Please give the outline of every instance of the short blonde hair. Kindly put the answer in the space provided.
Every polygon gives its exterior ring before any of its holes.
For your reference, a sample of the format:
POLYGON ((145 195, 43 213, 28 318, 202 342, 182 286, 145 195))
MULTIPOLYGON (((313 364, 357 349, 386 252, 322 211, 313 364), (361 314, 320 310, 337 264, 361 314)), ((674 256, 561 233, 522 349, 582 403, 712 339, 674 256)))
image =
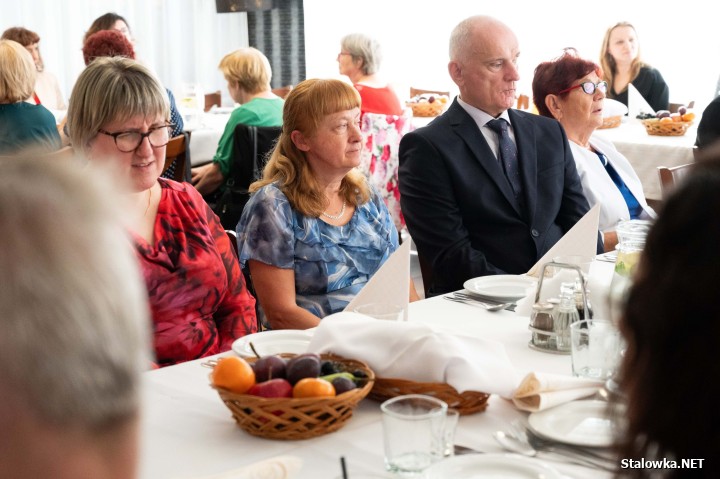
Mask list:
POLYGON ((36 76, 36 67, 31 55, 21 44, 11 40, 0 40, 0 104, 7 104, 21 102, 31 97, 34 91, 36 76))
POLYGON ((122 122, 137 116, 149 117, 154 116, 161 116, 168 122, 170 117, 169 100, 166 92, 157 79, 147 68, 134 60, 122 57, 104 57, 95 59, 79 76, 71 94, 67 118, 68 133, 75 148, 85 152, 89 149, 90 141, 98 134, 98 130, 113 122, 122 122))
POLYGON ((235 82, 246 92, 252 94, 270 90, 270 83, 272 75, 271 67, 268 59, 263 53, 252 47, 248 47, 239 49, 226 55, 221 61, 218 67, 222 72, 225 78, 229 82, 235 82))
MULTIPOLYGON (((276 183, 295 210, 306 216, 319 217, 326 208, 326 199, 311 170, 304 152, 298 149, 291 138, 292 131, 298 130, 306 137, 312 137, 320 124, 327 115, 360 107, 361 102, 359 94, 355 88, 340 80, 310 79, 299 83, 286 97, 283 112, 283 124, 281 136, 264 170, 262 179, 252 184, 249 190, 253 192, 270 183, 276 183)), ((370 200, 370 192, 365 176, 356 169, 352 169, 341 182, 340 193, 348 203, 358 206, 370 200)))

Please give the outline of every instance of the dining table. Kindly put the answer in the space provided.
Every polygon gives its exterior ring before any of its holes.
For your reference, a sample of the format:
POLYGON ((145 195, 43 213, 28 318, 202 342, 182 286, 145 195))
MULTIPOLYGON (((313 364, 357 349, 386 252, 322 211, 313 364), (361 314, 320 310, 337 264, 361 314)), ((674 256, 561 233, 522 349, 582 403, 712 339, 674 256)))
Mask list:
MULTIPOLYGON (((351 419, 338 431, 314 438, 301 440, 270 440, 249 435, 236 425, 230 412, 210 384, 210 369, 204 366, 210 357, 142 373, 142 399, 140 479, 189 479, 209 476, 239 469, 244 466, 283 455, 289 455, 302 459, 302 469, 292 478, 303 479, 342 478, 339 458, 344 457, 351 478, 366 472, 388 478, 397 477, 385 472, 380 403, 367 398, 360 402, 351 419)), ((512 311, 489 312, 478 306, 448 301, 439 296, 409 304, 408 320, 425 324, 437 331, 497 341, 503 345, 512 364, 521 377, 529 372, 557 373, 570 376, 572 372, 570 356, 537 351, 528 347, 532 332, 528 331, 529 318, 512 311)), ((527 418, 529 413, 517 410, 509 399, 491 394, 486 411, 460 417, 456 432, 456 443, 483 453, 506 453, 493 438, 493 431, 509 429, 512 421, 527 418)), ((545 464, 554 467, 567 478, 610 478, 611 473, 563 462, 544 460, 545 464)), ((613 264, 594 260, 589 274, 594 283, 609 284, 612 274, 613 264)), ((599 305, 605 298, 592 298, 599 305)), ((217 356, 235 354, 231 351, 217 356)))

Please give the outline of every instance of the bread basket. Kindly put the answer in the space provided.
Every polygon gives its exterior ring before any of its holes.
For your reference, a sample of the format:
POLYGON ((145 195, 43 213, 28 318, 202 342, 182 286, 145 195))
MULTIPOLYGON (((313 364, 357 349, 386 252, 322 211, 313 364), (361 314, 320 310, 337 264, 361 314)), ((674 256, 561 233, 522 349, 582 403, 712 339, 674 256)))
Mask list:
MULTIPOLYGON (((374 372, 363 362, 323 353, 320 360, 331 360, 341 364, 344 370, 349 371, 363 370, 368 378, 364 385, 334 397, 302 398, 267 398, 251 395, 234 393, 225 389, 213 386, 224 403, 230 410, 238 426, 251 435, 269 439, 284 440, 308 439, 330 433, 339 429, 352 417, 353 411, 359 402, 366 397, 372 388, 375 377, 374 372)), ((282 357, 288 359, 296 354, 281 354, 282 357)), ((253 364, 257 358, 246 358, 249 363, 253 364)))
POLYGON ((611 116, 603 118, 603 124, 597 129, 607 129, 619 127, 621 123, 622 119, 622 115, 617 115, 615 116, 611 116))
POLYGON ((692 124, 692 121, 684 121, 680 122, 672 121, 661 121, 658 119, 646 119, 641 121, 649 135, 658 136, 683 136, 692 124))
POLYGON ((411 394, 422 394, 432 396, 447 403, 449 408, 458 410, 461 415, 467 415, 486 410, 489 394, 473 391, 467 391, 460 393, 451 386, 445 383, 424 383, 401 379, 381 378, 376 378, 372 390, 368 396, 372 400, 383 401, 397 396, 411 394))

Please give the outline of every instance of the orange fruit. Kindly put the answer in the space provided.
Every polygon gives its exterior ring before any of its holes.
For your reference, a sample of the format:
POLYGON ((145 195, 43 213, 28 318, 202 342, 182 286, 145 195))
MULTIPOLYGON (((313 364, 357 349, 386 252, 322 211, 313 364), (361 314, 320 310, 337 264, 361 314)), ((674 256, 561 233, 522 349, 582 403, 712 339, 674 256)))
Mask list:
POLYGON ((336 394, 334 387, 331 383, 323 379, 317 378, 304 378, 296 383, 293 388, 293 398, 326 397, 334 397, 336 394))
POLYGON ((674 120, 670 117, 664 117, 660 119, 659 118, 659 122, 665 122, 663 123, 673 122, 674 120))
POLYGON ((682 120, 683 122, 682 117, 679 113, 672 113, 670 116, 671 119, 676 122, 681 122, 682 120))
POLYGON ((685 121, 690 121, 694 120, 696 116, 695 113, 691 112, 688 112, 682 115, 682 120, 685 121))
POLYGON ((242 394, 246 393, 255 383, 255 374, 250 364, 243 359, 235 356, 232 356, 219 359, 217 364, 214 368, 211 377, 213 385, 224 388, 230 391, 242 394))

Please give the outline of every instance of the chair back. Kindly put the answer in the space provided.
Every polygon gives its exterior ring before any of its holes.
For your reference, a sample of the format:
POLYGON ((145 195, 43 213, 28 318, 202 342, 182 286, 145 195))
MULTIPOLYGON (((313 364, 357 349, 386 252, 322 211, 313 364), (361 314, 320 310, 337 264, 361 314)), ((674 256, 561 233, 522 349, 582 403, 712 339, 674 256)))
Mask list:
POLYGON ((262 177, 262 173, 268 158, 282 130, 282 127, 260 127, 238 124, 233 133, 232 156, 233 161, 230 174, 223 191, 213 208, 226 229, 234 229, 237 225, 245 205, 249 199, 249 187, 251 183, 262 177))
POLYGON ((663 199, 665 199, 683 178, 691 171, 695 164, 696 163, 690 163, 673 167, 657 167, 660 179, 662 195, 663 199))
POLYGON ((412 87, 410 87, 410 98, 412 98, 418 95, 429 94, 434 94, 440 96, 444 95, 449 97, 451 92, 447 91, 442 91, 432 90, 420 89, 412 87))
POLYGON ((400 116, 369 113, 364 113, 361 122, 361 130, 363 139, 359 169, 363 172, 384 200, 399 232, 406 225, 400 207, 400 195, 398 179, 399 153, 399 145, 402 137, 412 129, 411 117, 409 112, 400 116))
POLYGON ((204 111, 207 112, 214 106, 221 107, 221 100, 222 96, 220 90, 216 91, 217 92, 208 93, 204 95, 204 111))
POLYGON ((190 164, 189 141, 189 133, 183 133, 183 134, 173 138, 169 141, 166 147, 166 153, 165 164, 163 169, 163 173, 174 163, 175 170, 172 179, 179 182, 190 182, 190 164))
MULTIPOLYGON (((246 286, 251 295, 256 299, 255 307, 258 330, 259 333, 265 329, 260 318, 259 309, 259 303, 249 270, 247 266, 244 268, 240 265, 242 271, 246 286)), ((226 229, 225 231, 227 236, 230 241, 235 257, 239 262, 239 256, 237 246, 237 234, 234 230, 226 229)))
POLYGON ((286 85, 284 86, 272 89, 272 93, 273 93, 281 98, 285 99, 290 92, 293 88, 293 85, 286 85))
POLYGON ((694 100, 687 103, 688 104, 678 103, 669 103, 668 107, 668 111, 672 113, 676 113, 681 106, 685 106, 689 109, 694 107, 694 100))

